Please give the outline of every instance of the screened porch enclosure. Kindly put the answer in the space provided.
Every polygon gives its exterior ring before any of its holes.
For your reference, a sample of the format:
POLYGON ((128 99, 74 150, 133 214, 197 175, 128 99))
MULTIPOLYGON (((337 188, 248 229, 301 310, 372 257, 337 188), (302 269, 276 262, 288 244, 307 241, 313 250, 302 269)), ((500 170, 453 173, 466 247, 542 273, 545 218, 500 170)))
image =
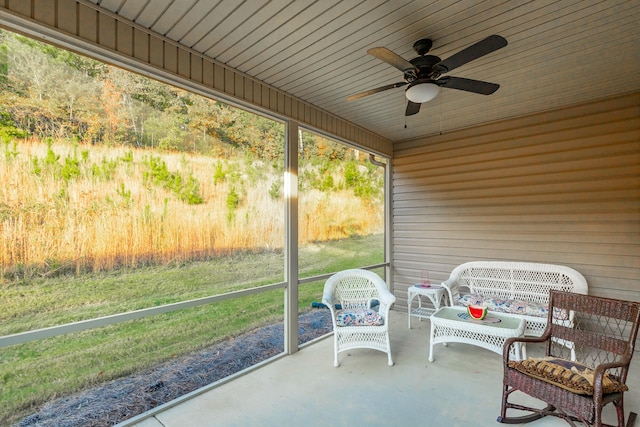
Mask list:
MULTIPOLYGON (((205 425, 218 414, 228 424, 299 421, 309 425, 348 424, 365 419, 375 425, 374 413, 383 407, 408 424, 434 417, 445 425, 467 425, 479 413, 489 425, 496 419, 488 408, 499 407, 500 374, 498 355, 457 345, 438 349, 445 356, 431 366, 426 360, 428 321, 411 330, 406 329, 407 290, 427 270, 433 283, 444 280, 456 265, 475 260, 544 262, 571 266, 588 278, 589 294, 638 301, 640 292, 640 101, 638 3, 623 1, 562 4, 561 12, 545 2, 446 5, 440 2, 332 2, 330 6, 302 8, 303 2, 265 1, 263 13, 225 1, 215 3, 227 12, 206 14, 207 1, 171 0, 156 9, 141 1, 74 0, 34 1, 0 0, 0 26, 212 98, 275 118, 284 125, 288 150, 283 154, 290 201, 282 205, 288 222, 282 278, 267 285, 281 304, 285 356, 188 400, 179 400, 134 421, 145 427, 180 425, 192 414, 194 425, 205 425), (332 368, 330 339, 298 348, 298 309, 304 289, 319 288, 327 275, 312 269, 300 275, 298 260, 302 200, 311 193, 297 193, 299 131, 319 135, 372 155, 373 162, 383 159, 386 186, 384 196, 382 259, 361 264, 383 275, 397 299, 392 315, 392 349, 397 366, 387 367, 382 354, 354 352, 339 369, 332 368), (406 103, 403 92, 376 94, 359 104, 345 102, 346 95, 399 80, 402 74, 366 54, 367 48, 382 45, 408 59, 413 41, 430 36, 436 41, 433 53, 446 57, 489 34, 500 34, 510 42, 502 52, 461 70, 459 75, 501 83, 500 91, 485 99, 451 91, 422 107, 420 115, 404 118, 406 103), (336 397, 366 383, 377 397, 371 407, 355 399, 341 406, 336 397), (326 408, 342 407, 344 419, 326 418, 326 408), (318 407, 310 403, 309 396, 317 396, 318 407)), ((638 360, 636 351, 626 409, 639 412, 638 360)))

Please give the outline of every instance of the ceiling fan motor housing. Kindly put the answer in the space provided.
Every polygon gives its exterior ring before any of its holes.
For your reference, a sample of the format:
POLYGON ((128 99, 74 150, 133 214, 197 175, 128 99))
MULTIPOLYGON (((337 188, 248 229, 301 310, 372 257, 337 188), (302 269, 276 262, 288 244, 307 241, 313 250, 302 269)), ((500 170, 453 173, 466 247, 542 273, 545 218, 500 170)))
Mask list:
POLYGON ((433 66, 441 62, 441 60, 438 56, 430 55, 425 55, 414 58, 409 61, 417 68, 416 79, 436 79, 440 75, 434 71, 433 66))
POLYGON ((416 41, 413 46, 413 49, 421 56, 427 53, 431 48, 433 43, 431 39, 423 39, 416 41))

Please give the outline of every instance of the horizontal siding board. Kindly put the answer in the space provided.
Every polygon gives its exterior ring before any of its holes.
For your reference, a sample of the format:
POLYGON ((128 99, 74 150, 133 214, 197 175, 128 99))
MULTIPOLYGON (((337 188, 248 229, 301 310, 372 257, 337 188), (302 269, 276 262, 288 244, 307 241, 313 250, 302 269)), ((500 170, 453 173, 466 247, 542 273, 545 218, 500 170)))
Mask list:
MULTIPOLYGON (((456 260, 456 265, 469 261, 482 260, 520 261, 559 264, 566 265, 582 272, 585 266, 592 266, 592 277, 600 276, 600 267, 610 269, 615 267, 637 269, 639 268, 637 261, 632 255, 626 256, 617 256, 614 261, 611 256, 605 259, 600 255, 587 255, 577 252, 570 252, 565 254, 559 259, 558 252, 551 249, 540 251, 536 251, 523 248, 506 252, 501 249, 475 247, 471 248, 449 246, 435 247, 431 248, 444 256, 448 256, 451 260, 456 260)), ((617 280, 611 280, 611 285, 617 287, 617 280)), ((591 283, 590 277, 585 273, 588 283, 591 283)), ((637 290, 637 278, 633 289, 637 290)), ((422 255, 427 256, 427 251, 422 255)))
MULTIPOLYGON (((34 8, 33 6, 34 19, 41 21, 45 23, 50 26, 54 26, 56 17, 55 8, 56 2, 49 0, 34 0, 34 8)), ((23 3, 29 3, 27 2, 20 2, 23 3)))
MULTIPOLYGON (((398 212, 407 212, 403 209, 419 208, 424 210, 420 212, 429 215, 431 207, 456 205, 461 206, 476 202, 481 204, 485 198, 492 197, 502 205, 516 205, 525 207, 531 205, 563 202, 564 203, 577 203, 590 200, 591 193, 574 183, 575 192, 561 192, 562 184, 557 184, 547 193, 540 193, 545 189, 544 185, 537 186, 538 191, 518 191, 517 187, 510 188, 508 192, 506 190, 497 197, 491 189, 479 190, 468 190, 456 193, 456 199, 440 197, 434 192, 426 196, 421 197, 419 193, 403 193, 402 197, 395 201, 394 206, 398 212)), ((633 188, 621 189, 607 182, 598 181, 592 193, 601 201, 622 200, 632 199, 636 193, 633 188)), ((625 179, 609 180, 618 184, 633 183, 633 176, 625 179)))
POLYGON ((164 67, 164 43, 161 39, 153 37, 149 37, 149 63, 157 67, 162 68, 164 67))
POLYGON ((224 74, 224 90, 227 94, 231 95, 235 95, 235 74, 232 69, 226 68, 225 67, 224 74))
POLYGON ((133 57, 139 60, 144 63, 148 63, 151 61, 150 56, 150 38, 148 34, 138 29, 134 28, 134 48, 133 57))
POLYGON ((189 51, 182 48, 177 48, 177 72, 180 76, 191 79, 191 55, 189 51))
POLYGON ((560 152, 583 146, 607 146, 606 142, 611 140, 611 135, 622 136, 618 143, 629 140, 633 141, 640 128, 640 124, 634 120, 627 120, 616 124, 608 123, 596 125, 588 129, 580 128, 563 129, 562 131, 528 135, 510 133, 498 134, 493 136, 473 138, 456 142, 454 146, 450 146, 448 150, 439 147, 446 147, 446 143, 430 143, 428 149, 418 150, 412 150, 407 156, 397 160, 397 167, 400 168, 407 165, 414 165, 414 168, 419 168, 418 156, 428 156, 430 162, 438 161, 437 166, 442 167, 466 161, 468 156, 474 156, 477 163, 487 158, 515 158, 527 155, 536 155, 542 152, 560 152), (575 146, 566 146, 568 142, 573 142, 575 146), (518 152, 514 153, 513 148, 518 148, 518 152))
POLYGON ((581 253, 585 255, 606 253, 611 256, 633 256, 640 248, 635 242, 625 242, 621 240, 614 242, 605 243, 583 242, 557 239, 533 239, 526 235, 519 239, 517 235, 509 239, 498 237, 487 241, 486 236, 479 235, 474 238, 470 236, 461 236, 457 239, 447 238, 406 238, 394 236, 394 240, 397 245, 415 250, 423 245, 429 247, 454 247, 474 249, 478 247, 489 250, 519 251, 525 243, 527 251, 537 251, 544 252, 550 249, 564 253, 581 253))
POLYGON ((253 81, 252 101, 254 105, 261 105, 262 103, 262 86, 259 82, 255 81, 253 81))
POLYGON ((203 58, 197 55, 191 55, 190 58, 191 63, 190 64, 190 74, 191 72, 190 79, 198 83, 203 83, 203 58))
POLYGON ((77 34, 77 11, 78 5, 75 0, 58 0, 57 18, 56 22, 60 30, 69 34, 77 34))
POLYGON ((520 205, 506 206, 494 205, 469 207, 465 206, 432 208, 429 213, 422 208, 406 209, 402 214, 407 216, 418 215, 432 216, 442 218, 459 216, 460 217, 486 217, 505 218, 517 216, 521 219, 538 217, 542 216, 551 217, 572 214, 572 221, 579 221, 583 218, 588 218, 592 215, 607 215, 611 216, 622 215, 627 215, 638 207, 640 203, 636 200, 621 200, 610 202, 595 201, 588 203, 549 203, 533 205, 520 205))
POLYGON ((116 21, 116 50, 128 56, 133 56, 135 51, 134 44, 134 32, 133 28, 129 25, 116 21))
POLYGON ((289 103, 290 97, 284 95, 286 94, 279 92, 277 94, 277 111, 279 114, 286 115, 287 107, 285 105, 289 103))
POLYGON ((109 16, 102 14, 98 14, 98 39, 100 44, 112 50, 116 50, 116 33, 117 35, 116 26, 116 20, 109 16))
POLYGON ((165 42, 163 52, 163 65, 161 65, 164 69, 174 74, 178 74, 178 50, 177 46, 167 42, 165 42))
MULTIPOLYGON (((464 215, 460 214, 456 215, 443 214, 435 218, 444 221, 450 222, 454 224, 471 222, 484 223, 508 222, 522 224, 537 222, 547 223, 560 222, 580 222, 598 224, 603 226, 611 222, 615 223, 620 222, 627 222, 627 227, 631 230, 635 229, 635 225, 631 223, 637 219, 637 213, 633 212, 617 212, 604 211, 597 213, 582 213, 578 215, 567 215, 566 213, 548 214, 537 214, 517 213, 509 215, 492 213, 481 215, 470 213, 464 215)), ((429 222, 431 218, 425 217, 423 213, 418 213, 414 215, 394 215, 394 223, 409 222, 429 222)))
POLYGON ((244 99, 251 100, 253 99, 253 82, 251 79, 245 78, 243 81, 244 88, 243 89, 243 95, 244 99))
MULTIPOLYGON (((574 232, 559 230, 553 233, 529 232, 518 232, 518 230, 500 230, 500 234, 496 234, 494 241, 513 242, 551 242, 566 243, 572 245, 599 245, 618 244, 625 247, 624 253, 630 253, 626 251, 637 250, 640 239, 640 233, 605 233, 597 234, 574 232)), ((484 232, 476 231, 472 232, 457 230, 443 230, 435 227, 429 230, 421 230, 419 238, 415 237, 419 229, 398 231, 393 234, 399 246, 419 246, 425 244, 432 244, 437 241, 445 240, 460 240, 479 241, 485 238, 484 232)))
POLYGON ((260 84, 260 88, 261 94, 260 100, 261 98, 261 106, 267 109, 269 108, 270 104, 270 89, 268 86, 260 84))
POLYGON ((285 96, 284 105, 284 115, 288 117, 292 117, 293 112, 295 111, 293 108, 294 100, 289 96, 285 96))
POLYGON ((79 2, 78 7, 78 36, 95 44, 98 40, 98 13, 93 9, 79 2))
POLYGON ((214 64, 214 89, 225 92, 224 91, 225 87, 225 68, 220 65, 216 64, 214 64))
POLYGON ((208 88, 213 88, 214 86, 214 65, 211 61, 204 60, 203 63, 203 84, 208 88))
POLYGON ((19 0, 7 0, 7 8, 14 12, 24 16, 29 17, 33 16, 31 5, 31 1, 19 0))
POLYGON ((234 78, 234 92, 235 96, 242 98, 244 98, 245 97, 244 92, 245 85, 244 80, 245 80, 243 76, 237 76, 237 74, 234 78))
POLYGON ((278 112, 278 91, 272 88, 269 88, 269 105, 268 107, 270 111, 278 112))
MULTIPOLYGON (((555 133, 561 131, 580 132, 586 117, 591 117, 591 125, 602 124, 606 127, 600 127, 600 134, 606 134, 611 131, 620 132, 619 125, 638 129, 639 123, 632 119, 640 114, 640 105, 629 105, 628 101, 629 97, 623 97, 623 105, 610 111, 603 108, 596 111, 589 108, 578 108, 582 113, 578 114, 565 110, 561 110, 561 119, 557 119, 550 113, 541 114, 532 119, 517 119, 507 122, 501 122, 483 126, 475 129, 475 133, 469 129, 453 133, 429 137, 429 145, 415 141, 407 143, 394 143, 394 149, 406 151, 406 156, 398 160, 399 164, 410 159, 409 155, 414 154, 418 155, 429 152, 433 155, 451 150, 451 143, 455 141, 455 147, 460 148, 471 146, 476 146, 482 151, 484 145, 499 142, 511 142, 526 138, 542 142, 542 138, 553 138, 550 140, 565 140, 555 133), (609 115, 609 120, 602 121, 602 114, 609 115)), ((598 133, 594 128, 587 132, 590 137, 598 133)), ((611 105, 605 101, 604 105, 611 105)), ((575 132, 572 136, 578 136, 575 132)))

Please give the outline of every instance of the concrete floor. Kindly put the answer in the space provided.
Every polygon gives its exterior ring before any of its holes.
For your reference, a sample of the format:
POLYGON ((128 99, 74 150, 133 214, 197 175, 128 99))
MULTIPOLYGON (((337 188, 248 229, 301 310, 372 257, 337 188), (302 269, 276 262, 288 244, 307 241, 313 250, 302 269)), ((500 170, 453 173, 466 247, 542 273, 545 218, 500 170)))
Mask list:
MULTIPOLYGON (((438 345, 434 350, 434 363, 427 362, 430 321, 413 319, 412 329, 408 329, 406 313, 392 311, 391 316, 391 344, 395 366, 389 368, 385 353, 369 350, 356 350, 340 354, 341 367, 333 368, 333 341, 331 337, 317 341, 293 355, 284 357, 217 387, 145 418, 139 417, 122 425, 141 427, 268 426, 410 426, 415 425, 438 426, 498 426, 496 419, 500 411, 502 376, 501 356, 483 349, 463 344, 438 345)), ((629 377, 630 391, 625 394, 625 411, 640 412, 640 355, 635 356, 629 377)), ((566 426, 564 421, 551 417, 527 424, 533 427, 566 426)), ((615 418, 613 409, 607 408, 604 420, 612 424, 615 418)), ((539 349, 528 348, 528 356, 540 355, 539 349)))

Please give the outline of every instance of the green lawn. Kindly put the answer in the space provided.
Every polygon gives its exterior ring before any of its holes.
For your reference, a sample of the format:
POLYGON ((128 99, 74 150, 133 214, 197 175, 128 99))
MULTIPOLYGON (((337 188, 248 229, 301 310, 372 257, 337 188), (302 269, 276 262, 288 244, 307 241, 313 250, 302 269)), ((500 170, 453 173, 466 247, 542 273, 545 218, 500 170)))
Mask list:
MULTIPOLYGON (((41 403, 154 365, 268 323, 282 320, 284 294, 282 289, 155 316, 0 349, 0 425, 7 425, 34 411, 41 403)), ((27 282, 3 284, 0 299, 0 335, 4 335, 86 319, 238 290, 283 281, 283 259, 282 253, 267 253, 238 255, 180 266, 145 268, 78 277, 37 278, 27 282)), ((383 259, 383 236, 376 235, 315 244, 300 251, 300 278, 347 268, 380 263, 383 259)), ((299 308, 304 312, 312 302, 321 300, 322 285, 321 281, 301 286, 299 293, 299 308)))

